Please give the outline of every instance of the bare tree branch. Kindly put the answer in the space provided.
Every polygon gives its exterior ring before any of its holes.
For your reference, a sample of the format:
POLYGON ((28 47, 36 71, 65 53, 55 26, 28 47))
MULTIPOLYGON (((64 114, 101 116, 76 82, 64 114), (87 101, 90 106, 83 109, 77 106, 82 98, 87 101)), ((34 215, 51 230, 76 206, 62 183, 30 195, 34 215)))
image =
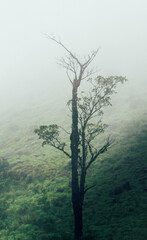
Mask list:
POLYGON ((58 127, 61 128, 65 133, 70 135, 72 133, 69 132, 61 126, 58 127))
POLYGON ((85 195, 87 191, 96 186, 96 184, 95 184, 91 186, 90 186, 86 188, 85 187, 84 193, 85 195))
POLYGON ((87 70, 85 74, 86 75, 82 77, 82 81, 83 80, 89 77, 97 72, 97 70, 91 69, 92 70, 87 70))
POLYGON ((52 40, 58 44, 62 47, 70 54, 73 59, 75 59, 78 64, 81 65, 81 64, 76 56, 59 40, 55 40, 57 39, 53 36, 47 35, 49 34, 44 34, 48 39, 52 40))
MULTIPOLYGON (((53 36, 47 35, 49 34, 44 34, 47 38, 55 42, 63 48, 69 55, 64 58, 60 59, 58 62, 59 65, 63 67, 68 71, 66 72, 71 71, 74 75, 74 80, 78 82, 79 82, 79 86, 82 79, 83 80, 95 73, 96 72, 92 69, 88 71, 88 69, 85 75, 85 71, 96 56, 99 50, 100 49, 98 49, 94 51, 90 51, 92 52, 85 57, 84 55, 83 59, 81 59, 74 54, 59 40, 58 40, 53 36)), ((68 78, 73 85, 73 80, 72 82, 68 72, 68 78)))
POLYGON ((73 81, 72 81, 68 72, 68 70, 66 70, 66 73, 68 78, 71 83, 72 85, 73 83, 73 81))
POLYGON ((55 148, 60 151, 61 151, 67 156, 70 158, 71 158, 71 155, 64 150, 65 149, 60 147, 55 145, 56 144, 50 143, 49 145, 55 148))
POLYGON ((107 151, 107 150, 110 145, 110 142, 108 137, 107 142, 99 151, 95 151, 93 154, 91 151, 91 157, 92 155, 91 159, 86 167, 86 172, 87 170, 91 165, 97 158, 98 156, 106 151, 107 151))

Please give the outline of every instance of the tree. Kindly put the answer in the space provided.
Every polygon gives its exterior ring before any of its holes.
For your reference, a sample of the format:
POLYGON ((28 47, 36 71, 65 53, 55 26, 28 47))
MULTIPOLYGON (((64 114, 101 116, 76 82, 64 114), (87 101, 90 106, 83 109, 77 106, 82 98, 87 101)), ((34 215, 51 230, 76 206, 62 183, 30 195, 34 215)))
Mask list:
POLYGON ((60 137, 60 133, 61 127, 55 124, 47 126, 40 126, 40 128, 34 130, 43 141, 42 146, 47 144, 57 149, 62 152, 71 159, 72 171, 72 202, 75 224, 75 240, 81 239, 83 234, 83 215, 82 213, 85 193, 94 186, 86 187, 85 183, 88 170, 98 157, 98 156, 106 151, 110 145, 109 137, 101 148, 95 147, 94 141, 99 134, 104 132, 106 125, 102 123, 103 108, 106 106, 111 105, 111 96, 115 91, 117 83, 126 81, 126 78, 121 76, 111 76, 106 78, 98 75, 95 79, 90 78, 92 74, 95 73, 94 69, 89 70, 89 66, 96 56, 98 52, 98 49, 92 52, 87 56, 80 58, 71 52, 62 42, 57 40, 53 37, 47 35, 47 37, 57 43, 65 50, 68 55, 60 60, 59 64, 66 69, 67 76, 72 86, 72 99, 67 103, 72 113, 72 124, 70 138, 70 144, 71 154, 66 149, 66 144, 60 137), (78 91, 81 82, 87 78, 90 85, 90 90, 86 96, 84 92, 82 92, 79 98, 78 91))

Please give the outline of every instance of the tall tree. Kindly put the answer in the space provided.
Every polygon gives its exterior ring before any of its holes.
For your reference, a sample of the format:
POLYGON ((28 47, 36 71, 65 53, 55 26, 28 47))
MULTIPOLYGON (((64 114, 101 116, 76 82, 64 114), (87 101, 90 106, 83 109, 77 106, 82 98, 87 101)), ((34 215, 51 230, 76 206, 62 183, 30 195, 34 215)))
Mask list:
POLYGON ((109 137, 105 144, 99 149, 93 142, 100 133, 104 132, 106 125, 102 123, 103 108, 106 106, 111 105, 111 96, 115 91, 117 83, 126 81, 126 78, 121 76, 111 76, 106 78, 98 75, 95 79, 90 78, 93 73, 95 73, 94 69, 89 69, 89 66, 96 56, 99 50, 92 51, 89 55, 80 58, 71 52, 62 42, 57 40, 53 37, 47 35, 47 37, 57 43, 65 50, 68 55, 64 58, 60 59, 59 64, 66 69, 67 76, 72 86, 72 99, 68 103, 70 109, 72 113, 72 125, 70 137, 70 146, 71 152, 69 153, 66 149, 66 143, 61 141, 60 134, 60 128, 58 125, 54 124, 47 126, 39 126, 41 128, 34 130, 43 141, 42 145, 47 144, 59 150, 71 159, 72 167, 72 201, 75 224, 75 240, 79 240, 82 239, 83 233, 83 206, 85 193, 94 186, 86 187, 85 183, 88 170, 98 157, 98 156, 106 151, 110 145, 109 137), (78 91, 81 82, 87 78, 91 87, 87 95, 82 92, 79 98, 78 91), (92 121, 94 117, 96 121, 92 121))

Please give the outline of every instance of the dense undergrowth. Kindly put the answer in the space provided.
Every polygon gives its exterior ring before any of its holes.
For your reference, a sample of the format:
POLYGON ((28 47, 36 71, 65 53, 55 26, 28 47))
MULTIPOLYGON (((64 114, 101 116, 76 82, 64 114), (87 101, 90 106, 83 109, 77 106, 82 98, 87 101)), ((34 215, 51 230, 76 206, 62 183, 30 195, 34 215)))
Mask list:
MULTIPOLYGON (((56 107, 50 109, 50 113, 47 114, 47 107, 39 106, 43 114, 38 114, 38 110, 32 109, 20 112, 16 117, 9 117, 10 121, 1 122, 2 128, 0 146, 0 209, 0 240, 70 240, 73 236, 73 222, 71 200, 71 183, 70 172, 71 168, 69 160, 61 154, 53 149, 47 147, 41 148, 41 143, 33 133, 35 127, 43 123, 48 123, 48 118, 52 122, 56 121, 53 112, 56 107)), ((147 158, 147 132, 146 113, 143 105, 141 109, 133 101, 128 109, 122 106, 120 113, 113 112, 110 118, 110 111, 105 115, 110 125, 105 136, 111 134, 114 140, 108 152, 101 156, 94 166, 90 169, 88 174, 87 185, 95 183, 95 187, 89 190, 86 194, 84 206, 84 239, 97 240, 142 240, 147 239, 147 231, 145 227, 147 221, 145 213, 146 212, 145 205, 147 198, 147 166, 146 162, 147 158)), ((61 125, 65 126, 66 122, 66 118, 60 117, 61 125)), ((104 142, 100 135, 99 143, 104 142)), ((62 108, 59 114, 63 112, 62 108)))

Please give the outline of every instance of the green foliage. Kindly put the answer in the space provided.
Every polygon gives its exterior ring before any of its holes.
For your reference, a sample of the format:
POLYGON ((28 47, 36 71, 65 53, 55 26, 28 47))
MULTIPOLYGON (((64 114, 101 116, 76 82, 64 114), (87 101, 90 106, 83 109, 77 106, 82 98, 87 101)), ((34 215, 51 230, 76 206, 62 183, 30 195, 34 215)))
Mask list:
POLYGON ((51 141, 55 140, 53 139, 58 140, 59 134, 59 127, 55 124, 51 124, 53 125, 45 126, 40 126, 40 129, 35 129, 35 131, 34 132, 38 134, 39 138, 44 140, 42 144, 44 146, 45 144, 49 144, 53 142, 51 141))
POLYGON ((35 129, 34 131, 37 135, 38 133, 39 139, 43 139, 42 146, 43 146, 47 144, 59 150, 64 152, 69 158, 71 156, 64 150, 66 146, 66 143, 61 141, 60 137, 59 136, 59 126, 55 124, 51 124, 53 125, 45 126, 40 126, 40 128, 39 129, 35 129))

